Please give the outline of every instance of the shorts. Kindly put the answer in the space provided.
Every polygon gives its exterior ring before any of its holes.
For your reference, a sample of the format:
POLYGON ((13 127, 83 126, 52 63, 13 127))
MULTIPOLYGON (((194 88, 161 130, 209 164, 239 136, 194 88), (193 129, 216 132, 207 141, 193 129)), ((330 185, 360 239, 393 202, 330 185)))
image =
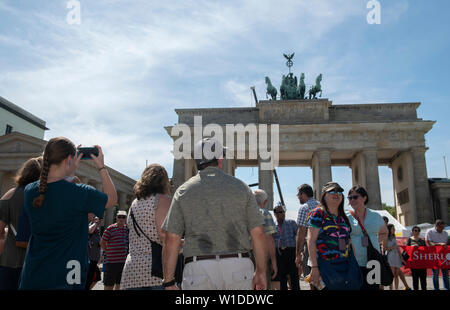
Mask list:
POLYGON ((86 284, 86 289, 89 290, 91 285, 91 284, 96 282, 101 281, 101 273, 97 265, 99 263, 96 261, 90 261, 86 284))
POLYGON ((121 281, 122 273, 125 263, 126 262, 121 262, 123 263, 108 263, 104 264, 104 278, 103 282, 105 286, 110 286, 119 285, 121 281))

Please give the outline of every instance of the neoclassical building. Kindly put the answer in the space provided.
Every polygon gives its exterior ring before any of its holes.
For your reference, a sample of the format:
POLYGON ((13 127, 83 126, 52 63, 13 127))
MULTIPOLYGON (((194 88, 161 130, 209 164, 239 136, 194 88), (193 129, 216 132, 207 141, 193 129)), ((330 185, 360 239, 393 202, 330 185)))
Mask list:
MULTIPOLYGON (((46 122, 34 115, 5 99, 0 96, 0 129, 6 131, 0 133, 0 195, 2 195, 8 190, 14 186, 14 176, 23 163, 30 158, 40 156, 43 151, 47 141, 43 140, 46 128, 46 122)), ((136 181, 115 170, 110 167, 107 167, 109 173, 117 191, 118 195, 118 209, 125 210, 130 206, 133 195, 133 188, 136 181)), ((92 161, 86 161, 81 161, 77 171, 77 175, 83 183, 91 185, 101 191, 101 179, 96 167, 92 161)), ((115 221, 113 207, 105 212, 103 225, 107 226, 111 224, 115 221)))
MULTIPOLYGON (((26 160, 33 157, 37 157, 41 155, 47 141, 18 132, 14 132, 6 135, 0 136, 0 189, 2 194, 14 186, 14 177, 17 171, 26 160)), ((123 211, 130 206, 133 195, 133 187, 136 181, 109 167, 107 168, 118 194, 118 208, 123 211)), ((82 183, 88 184, 99 190, 102 190, 101 178, 95 165, 92 161, 84 160, 80 162, 76 175, 80 178, 82 183)), ((104 217, 104 225, 112 224, 115 221, 113 212, 113 208, 106 210, 104 217)))
MULTIPOLYGON (((314 99, 312 100, 279 100, 275 101, 263 100, 256 103, 256 107, 236 108, 176 109, 179 124, 188 125, 194 133, 194 116, 202 116, 203 127, 211 123, 220 125, 225 133, 227 124, 268 124, 279 124, 279 166, 301 166, 310 167, 313 171, 313 186, 316 197, 320 196, 320 190, 325 183, 332 180, 332 166, 346 166, 352 169, 352 184, 364 186, 367 190, 370 198, 369 208, 381 209, 381 199, 378 166, 383 165, 392 168, 395 204, 398 220, 405 226, 425 222, 432 223, 436 217, 448 220, 449 204, 441 205, 438 215, 433 204, 427 173, 425 155, 427 148, 425 141, 425 134, 430 131, 435 122, 417 117, 418 102, 408 103, 364 104, 334 105, 327 99, 314 99)), ((261 157, 238 159, 235 153, 233 159, 224 160, 226 171, 234 176, 235 167, 250 166, 259 168, 259 187, 265 190, 270 196, 269 210, 273 205, 273 171, 261 169, 261 157)), ((175 189, 196 173, 194 160, 183 159, 174 159, 174 165, 172 182, 175 189)), ((173 125, 164 128, 175 142, 180 137, 172 133, 173 125)), ((223 141, 226 147, 226 138, 224 133, 223 141)), ((438 198, 442 202, 448 202, 443 198, 438 198)))

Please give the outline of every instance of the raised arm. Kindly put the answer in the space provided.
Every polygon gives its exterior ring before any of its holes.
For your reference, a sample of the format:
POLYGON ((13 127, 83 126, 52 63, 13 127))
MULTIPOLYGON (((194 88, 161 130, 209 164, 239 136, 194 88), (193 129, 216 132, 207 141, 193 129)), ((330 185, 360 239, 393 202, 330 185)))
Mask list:
MULTIPOLYGON (((91 154, 91 156, 98 168, 102 181, 103 188, 103 192, 108 196, 108 200, 105 208, 109 208, 115 206, 117 203, 117 193, 114 185, 104 164, 104 157, 101 146, 95 145, 95 147, 100 151, 98 156, 91 154)), ((82 154, 81 153, 78 159, 77 157, 78 162, 81 158, 82 154)))

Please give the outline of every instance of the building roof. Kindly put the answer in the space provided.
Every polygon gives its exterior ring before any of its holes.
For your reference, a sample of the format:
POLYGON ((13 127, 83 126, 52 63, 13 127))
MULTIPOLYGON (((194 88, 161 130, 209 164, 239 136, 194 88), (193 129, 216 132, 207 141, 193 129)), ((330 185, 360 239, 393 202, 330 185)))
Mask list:
POLYGON ((49 129, 46 126, 46 122, 32 114, 28 112, 16 105, 11 102, 0 96, 0 108, 2 108, 12 113, 25 120, 42 129, 47 130, 49 129))

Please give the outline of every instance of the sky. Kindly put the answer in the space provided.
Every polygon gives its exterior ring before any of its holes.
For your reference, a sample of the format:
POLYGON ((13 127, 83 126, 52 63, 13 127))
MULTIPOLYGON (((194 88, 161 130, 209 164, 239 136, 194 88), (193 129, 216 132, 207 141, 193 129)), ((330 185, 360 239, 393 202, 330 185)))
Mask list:
MULTIPOLYGON (((287 73, 283 53, 295 53, 293 71, 296 76, 305 71, 307 84, 312 84, 319 73, 323 73, 322 88, 324 97, 336 104, 419 102, 418 117, 437 122, 426 136, 427 151, 426 156, 428 177, 445 177, 444 156, 450 156, 449 121, 450 103, 448 94, 450 61, 450 3, 446 0, 420 1, 410 0, 380 0, 380 24, 368 24, 367 17, 372 8, 367 8, 368 0, 336 0, 218 1, 80 0, 80 23, 70 23, 73 7, 67 7, 74 0, 0 0, 0 95, 47 122, 46 140, 56 136, 67 136, 77 145, 102 145, 106 164, 134 179, 138 179, 147 163, 161 163, 171 176, 173 171, 172 140, 163 128, 177 123, 176 108, 246 107, 255 106, 250 87, 254 85, 259 99, 265 99, 264 76, 269 76, 274 85, 280 85, 282 75, 287 73)), ((296 197, 296 188, 303 183, 312 183, 311 169, 296 167, 277 170, 289 217, 294 218, 299 204, 296 197)), ((392 172, 388 167, 379 167, 382 201, 393 206, 392 172)), ((346 167, 332 167, 333 179, 347 189, 351 186, 351 170, 346 167)), ((250 184, 258 181, 256 168, 237 168, 235 175, 250 184)), ((279 200, 274 182, 275 201, 279 200)))

